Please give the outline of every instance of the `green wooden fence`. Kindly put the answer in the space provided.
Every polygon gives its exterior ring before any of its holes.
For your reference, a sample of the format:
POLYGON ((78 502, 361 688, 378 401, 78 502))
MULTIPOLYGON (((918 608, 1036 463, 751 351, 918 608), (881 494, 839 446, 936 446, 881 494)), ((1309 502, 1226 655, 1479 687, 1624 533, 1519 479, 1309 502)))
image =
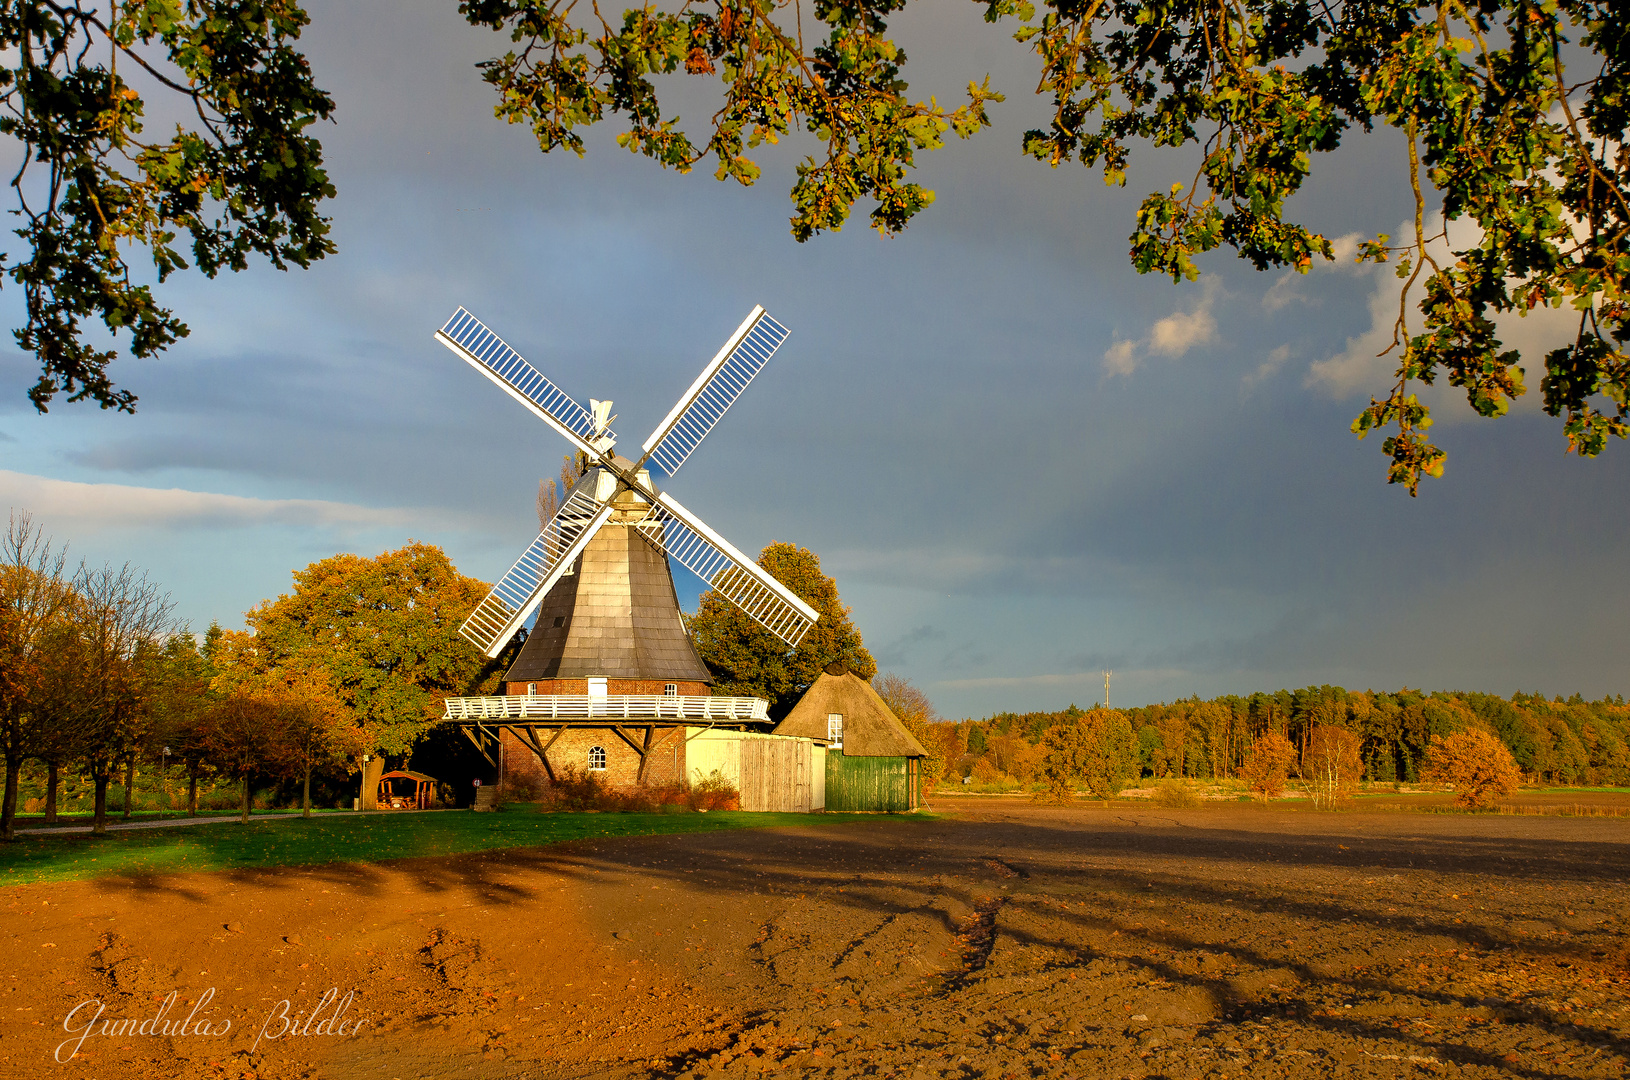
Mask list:
POLYGON ((840 751, 830 751, 826 758, 826 811, 888 811, 905 812, 913 809, 908 784, 908 759, 903 757, 845 757, 840 751))

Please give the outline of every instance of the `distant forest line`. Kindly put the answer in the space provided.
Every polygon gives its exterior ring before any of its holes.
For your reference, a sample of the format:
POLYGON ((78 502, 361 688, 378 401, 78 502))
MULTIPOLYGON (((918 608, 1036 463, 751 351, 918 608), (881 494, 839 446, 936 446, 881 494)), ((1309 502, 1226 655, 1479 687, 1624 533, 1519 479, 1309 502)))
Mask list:
MULTIPOLYGON (((1286 736, 1305 755, 1310 732, 1322 723, 1346 728, 1360 737, 1366 781, 1416 783, 1432 737, 1476 727, 1496 735, 1507 746, 1530 783, 1557 785, 1630 786, 1630 710, 1621 694, 1595 701, 1517 693, 1508 698, 1478 692, 1351 691, 1328 685, 1242 696, 1228 695, 1112 710, 1125 716, 1136 733, 1142 776, 1210 779, 1236 776, 1255 740, 1270 730, 1286 736)), ((1085 714, 1074 705, 1057 712, 998 713, 985 719, 936 724, 949 775, 970 776, 979 781, 1031 780, 1039 773, 1044 733, 1053 725, 1085 714)))

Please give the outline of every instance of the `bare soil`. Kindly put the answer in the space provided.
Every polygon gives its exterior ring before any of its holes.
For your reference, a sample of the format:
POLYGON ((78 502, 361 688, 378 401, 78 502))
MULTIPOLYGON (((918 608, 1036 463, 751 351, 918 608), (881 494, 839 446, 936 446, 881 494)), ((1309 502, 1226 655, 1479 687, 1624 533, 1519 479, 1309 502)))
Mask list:
POLYGON ((586 843, 442 859, 25 886, 0 890, 0 941, 6 948, 0 1076, 305 1078, 754 1076, 773 1070, 818 1077, 1623 1077, 1630 1057, 1629 820, 1621 818, 1291 812, 1231 803, 1184 811, 1092 805, 1051 808, 1012 798, 937 797, 941 818, 586 843), (225 1035, 90 1034, 67 1065, 53 1062, 69 1011, 88 998, 105 1002, 104 1018, 149 1019, 173 989, 172 1025, 211 987, 217 992, 200 1016, 234 1025, 225 1035), (345 1021, 364 1025, 345 1037, 305 1028, 251 1045, 285 998, 290 1017, 309 1012, 327 988, 356 992, 345 1021))

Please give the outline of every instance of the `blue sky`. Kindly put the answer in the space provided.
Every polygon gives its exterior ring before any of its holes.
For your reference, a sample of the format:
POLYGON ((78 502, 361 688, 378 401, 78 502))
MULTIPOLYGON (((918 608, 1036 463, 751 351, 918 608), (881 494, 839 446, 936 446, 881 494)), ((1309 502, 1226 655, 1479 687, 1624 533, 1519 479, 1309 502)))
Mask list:
MULTIPOLYGON (((451 2, 313 4, 307 47, 339 120, 321 133, 339 195, 332 208, 340 253, 306 272, 251 271, 212 282, 182 274, 162 291, 194 332, 155 362, 120 361, 115 379, 142 397, 134 418, 61 403, 42 418, 25 401, 32 361, 0 354, 0 501, 27 508, 80 559, 136 562, 169 588, 185 620, 237 625, 248 606, 288 589, 290 571, 339 550, 373 554, 414 538, 443 545, 464 572, 492 581, 536 532, 533 490, 557 469, 564 443, 430 337, 463 303, 578 400, 612 397, 625 445, 642 439, 755 302, 792 329, 788 343, 667 489, 744 551, 787 540, 817 551, 881 666, 916 681, 950 717, 1093 702, 1110 667, 1115 705, 1318 683, 1600 694, 1624 691, 1625 448, 1582 463, 1531 393, 1506 421, 1480 421, 1447 389, 1431 391, 1449 471, 1414 500, 1387 484, 1377 439, 1358 444, 1346 427, 1390 369, 1378 359, 1395 280, 1345 263, 1302 276, 1256 273, 1225 254, 1205 259, 1201 282, 1178 286, 1131 270, 1125 245, 1141 195, 1193 176, 1192 156, 1137 157, 1125 190, 1078 166, 1053 170, 1019 156, 1019 136, 1043 114, 1024 51, 982 24, 975 4, 920 6, 897 21, 914 95, 956 100, 960 86, 987 73, 1008 96, 991 131, 921 159, 938 201, 900 238, 880 239, 863 222, 799 246, 787 233, 794 143, 761 155, 766 177, 753 189, 664 172, 593 133, 587 158, 539 154, 526 129, 498 122, 474 65, 505 42, 462 25, 451 2)), ((1293 210, 1332 238, 1396 231, 1407 210, 1398 137, 1375 136, 1333 154, 1293 210)), ((1555 319, 1511 325, 1508 340, 1536 349, 1556 337, 1555 319)), ((16 326, 21 297, 4 290, 0 312, 16 326)), ((699 97, 682 101, 687 118, 712 111, 699 97)))

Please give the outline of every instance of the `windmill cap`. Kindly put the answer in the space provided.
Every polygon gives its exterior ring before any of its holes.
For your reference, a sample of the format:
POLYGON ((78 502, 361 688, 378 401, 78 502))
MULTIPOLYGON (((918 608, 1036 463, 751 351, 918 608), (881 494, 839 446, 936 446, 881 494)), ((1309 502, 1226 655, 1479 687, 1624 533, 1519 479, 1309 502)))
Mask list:
POLYGON ((825 666, 824 670, 827 674, 835 676, 841 676, 847 674, 849 670, 848 665, 841 661, 834 661, 825 666))

